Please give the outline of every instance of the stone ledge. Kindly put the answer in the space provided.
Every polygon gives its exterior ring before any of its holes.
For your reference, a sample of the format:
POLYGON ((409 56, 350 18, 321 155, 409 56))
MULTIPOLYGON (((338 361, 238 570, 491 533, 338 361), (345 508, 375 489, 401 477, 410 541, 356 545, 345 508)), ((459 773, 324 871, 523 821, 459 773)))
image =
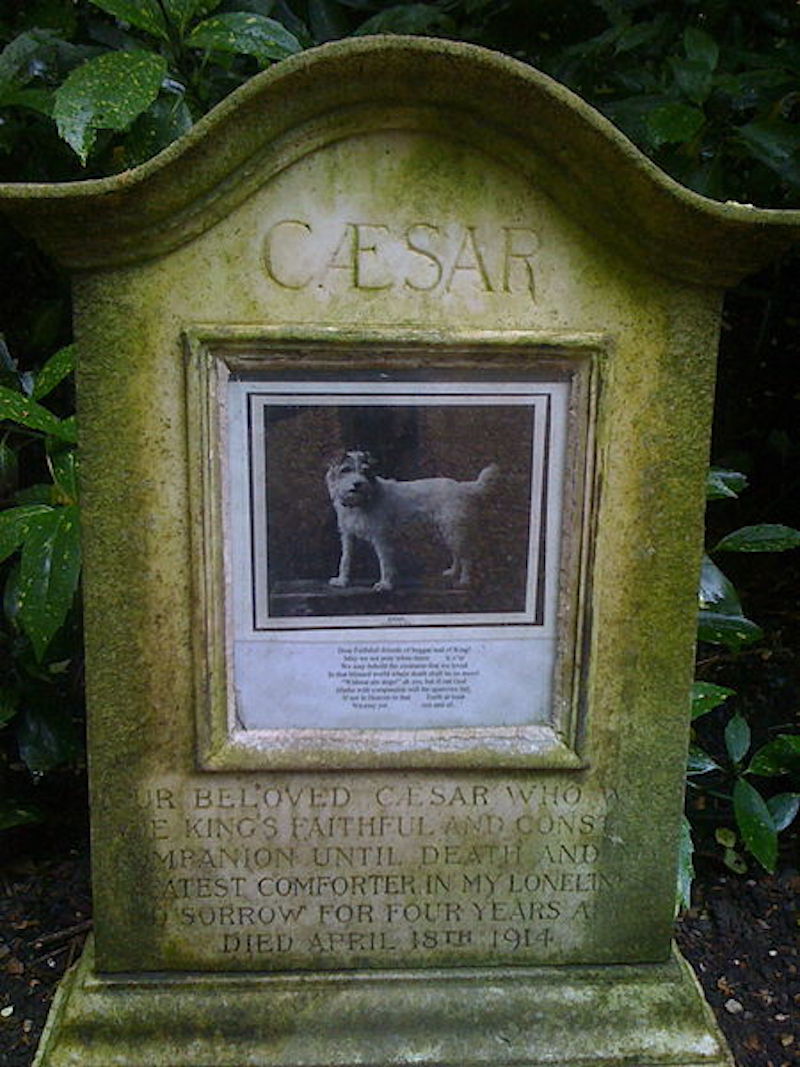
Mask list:
POLYGON ((422 1065, 429 1067, 700 1067, 734 1067, 691 970, 678 954, 664 964, 593 967, 518 968, 282 975, 166 974, 101 976, 93 973, 93 946, 90 941, 81 961, 66 977, 57 995, 34 1067, 334 1067, 422 1065))

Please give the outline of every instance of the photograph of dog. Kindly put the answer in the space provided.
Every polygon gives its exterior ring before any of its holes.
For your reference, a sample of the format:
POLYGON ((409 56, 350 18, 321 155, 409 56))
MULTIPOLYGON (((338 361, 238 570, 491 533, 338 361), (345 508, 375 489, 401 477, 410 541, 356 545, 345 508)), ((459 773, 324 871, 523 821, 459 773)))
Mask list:
POLYGON ((336 515, 341 547, 338 573, 328 581, 331 586, 345 588, 351 585, 354 547, 357 540, 369 543, 377 558, 380 575, 371 587, 376 593, 393 591, 402 579, 398 570, 396 544, 400 531, 412 524, 420 524, 437 534, 448 550, 451 560, 441 575, 459 587, 468 587, 471 581, 473 562, 473 543, 476 536, 481 503, 501 479, 498 464, 492 463, 483 468, 473 481, 460 481, 447 477, 433 477, 402 481, 379 477, 375 458, 367 451, 353 450, 346 452, 329 466, 325 481, 336 515))
POLYGON ((365 397, 362 403, 272 403, 264 407, 255 439, 264 453, 263 514, 264 527, 266 619, 280 618, 406 615, 447 618, 540 610, 531 603, 531 571, 542 568, 541 552, 531 548, 533 407, 520 404, 454 402, 396 403, 365 397))

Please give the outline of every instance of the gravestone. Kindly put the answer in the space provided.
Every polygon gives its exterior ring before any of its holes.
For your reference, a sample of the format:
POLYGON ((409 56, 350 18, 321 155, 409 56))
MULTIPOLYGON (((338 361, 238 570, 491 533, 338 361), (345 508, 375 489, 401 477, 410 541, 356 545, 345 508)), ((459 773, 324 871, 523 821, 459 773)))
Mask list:
POLYGON ((675 1065, 720 1067, 731 1062, 705 1003, 671 941, 715 351, 722 291, 795 240, 798 215, 709 203, 665 178, 592 109, 531 68, 480 49, 441 41, 373 38, 336 43, 283 62, 238 91, 159 158, 119 177, 62 186, 2 186, 0 205, 73 272, 79 373, 96 937, 59 992, 38 1056, 39 1067, 417 1064, 675 1065))

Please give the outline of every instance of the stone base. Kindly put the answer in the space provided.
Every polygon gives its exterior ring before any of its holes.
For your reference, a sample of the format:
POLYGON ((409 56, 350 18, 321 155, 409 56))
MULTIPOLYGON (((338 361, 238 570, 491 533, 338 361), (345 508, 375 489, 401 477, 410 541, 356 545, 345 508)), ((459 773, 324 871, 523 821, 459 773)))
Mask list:
POLYGON ((593 967, 518 968, 276 975, 162 974, 111 977, 94 975, 91 943, 80 962, 65 978, 55 1000, 33 1067, 366 1067, 424 1065, 431 1067, 653 1067, 733 1067, 733 1062, 688 965, 677 955, 666 964, 593 967))

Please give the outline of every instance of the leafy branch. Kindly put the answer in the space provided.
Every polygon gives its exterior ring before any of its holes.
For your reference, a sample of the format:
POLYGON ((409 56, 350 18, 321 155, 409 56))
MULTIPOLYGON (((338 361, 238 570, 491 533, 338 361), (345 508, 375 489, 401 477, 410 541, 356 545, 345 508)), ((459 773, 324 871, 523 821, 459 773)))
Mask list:
POLYGON ((67 5, 71 34, 29 25, 0 52, 0 108, 14 114, 35 113, 40 123, 52 122, 83 165, 100 174, 135 165, 164 148, 225 95, 256 72, 311 45, 351 35, 394 33, 438 35, 482 43, 529 61, 570 86, 599 108, 663 168, 691 188, 713 197, 780 206, 800 194, 800 98, 798 94, 800 11, 796 5, 753 6, 742 0, 728 0, 702 11, 682 0, 577 0, 569 5, 523 5, 513 0, 440 0, 398 3, 394 0, 78 0, 67 5))
POLYGON ((32 382, 30 394, 0 385, 0 421, 16 423, 22 432, 44 437, 47 462, 52 482, 27 491, 24 501, 0 511, 0 563, 19 552, 20 560, 16 599, 19 624, 32 643, 37 659, 42 659, 51 640, 63 624, 77 589, 80 571, 80 551, 75 416, 60 419, 39 402, 73 369, 74 349, 70 346, 56 353, 32 382))
MULTIPOLYGON (((78 592, 81 562, 74 416, 60 418, 41 402, 70 377, 74 363, 73 345, 57 351, 36 375, 17 372, 4 344, 0 344, 4 384, 0 385, 0 425, 4 426, 2 444, 8 455, 17 455, 20 442, 37 445, 43 452, 50 480, 16 490, 0 512, 0 561, 5 573, 4 608, 8 629, 1 633, 3 650, 11 659, 0 689, 0 728, 13 728, 20 757, 34 777, 77 758, 81 748, 75 719, 69 714, 63 696, 80 644, 67 629, 68 616, 76 627, 74 607, 78 592)), ((0 829, 37 820, 41 816, 37 806, 4 796, 0 800, 0 829)), ((7 478, 4 488, 8 491, 15 478, 7 478)))
MULTIPOLYGON (((693 739, 687 765, 688 789, 714 796, 730 808, 737 831, 719 826, 715 835, 727 866, 736 871, 746 870, 746 863, 738 848, 739 844, 769 872, 774 872, 778 854, 778 835, 792 823, 800 810, 800 791, 790 790, 766 797, 761 784, 750 779, 786 777, 800 785, 800 735, 780 733, 759 748, 753 748, 750 724, 739 710, 728 717, 723 732, 724 761, 720 762, 693 739)), ((760 524, 740 528, 720 539, 703 561, 699 594, 698 638, 702 641, 722 645, 735 654, 762 637, 761 629, 744 615, 734 586, 710 557, 721 552, 780 552, 800 547, 800 531, 780 524, 760 524)), ((692 690, 692 723, 722 707, 735 693, 731 689, 698 680, 692 690)), ((707 482, 708 500, 735 498, 748 484, 745 476, 737 472, 712 467, 707 482)), ((692 871, 692 842, 687 822, 681 844, 679 902, 688 907, 692 871)))

